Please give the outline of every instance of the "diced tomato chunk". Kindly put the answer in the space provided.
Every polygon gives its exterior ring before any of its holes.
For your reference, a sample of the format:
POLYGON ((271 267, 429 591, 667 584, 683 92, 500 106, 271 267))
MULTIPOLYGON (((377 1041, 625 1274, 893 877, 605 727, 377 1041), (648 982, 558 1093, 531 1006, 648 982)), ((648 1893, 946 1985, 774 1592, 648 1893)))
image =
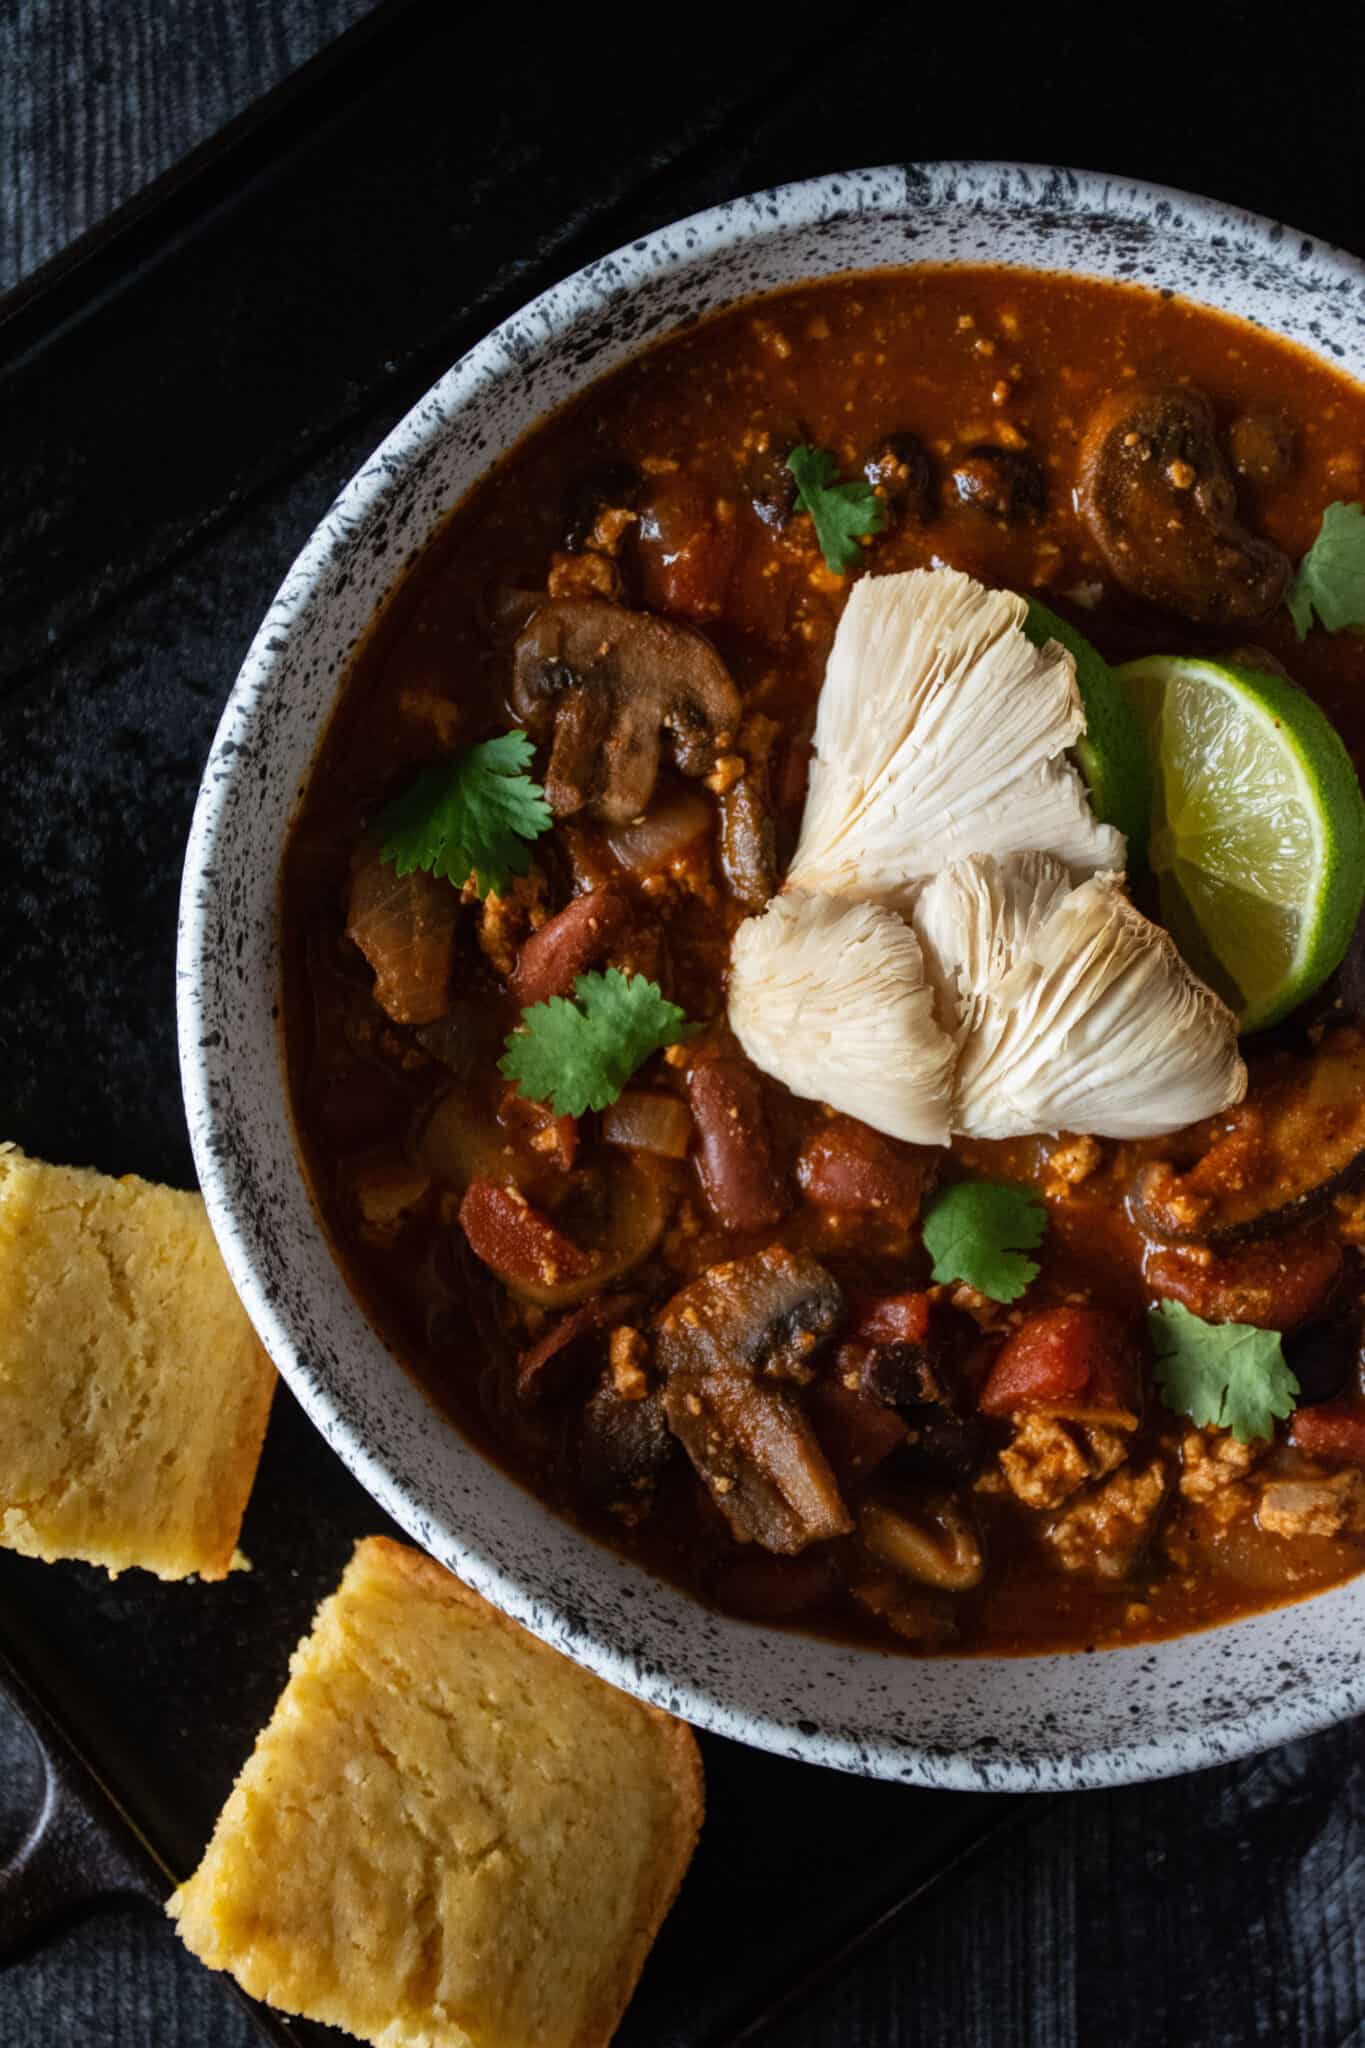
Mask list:
POLYGON ((853 1117, 836 1116, 823 1125, 803 1146, 797 1165, 797 1177, 807 1200, 838 1213, 869 1213, 882 1215, 890 1222, 907 1225, 915 1220, 928 1178, 934 1169, 936 1154, 894 1141, 853 1117))
POLYGON ((847 1334, 851 1340, 871 1345, 923 1344, 929 1336, 932 1303, 929 1294, 921 1291, 892 1295, 855 1298, 850 1302, 851 1319, 847 1334))
POLYGON ((1307 1231, 1213 1251, 1203 1248, 1157 1247, 1148 1254, 1143 1274, 1154 1295, 1179 1302, 1206 1321, 1242 1323, 1283 1332, 1293 1328, 1322 1309, 1335 1288, 1343 1265, 1340 1243, 1322 1231, 1307 1231))
POLYGON ((1293 1446, 1309 1455, 1365 1465, 1365 1412, 1342 1403, 1325 1403, 1300 1410, 1295 1414, 1290 1431, 1290 1441, 1293 1446))
POLYGON ((637 557, 646 605, 686 619, 704 621, 716 618, 726 606, 730 582, 737 558, 739 535, 732 509, 687 479, 665 482, 641 511, 637 557))
POLYGON ((1137 1419, 1140 1401, 1140 1375, 1137 1348, 1121 1320, 1109 1310, 1064 1306, 1043 1311, 1029 1318, 1001 1347, 980 1396, 979 1407, 990 1416, 1007 1416, 1023 1409, 1036 1408, 1137 1419))
POLYGON ((563 1235, 514 1188, 478 1178, 470 1184, 461 1202, 459 1220, 475 1256, 505 1279, 550 1286, 589 1274, 594 1258, 563 1235))
POLYGON ((892 1408, 861 1389, 851 1389, 836 1378, 827 1378, 811 1389, 807 1399, 808 1411, 822 1449, 843 1488, 867 1476, 908 1437, 907 1423, 892 1408))

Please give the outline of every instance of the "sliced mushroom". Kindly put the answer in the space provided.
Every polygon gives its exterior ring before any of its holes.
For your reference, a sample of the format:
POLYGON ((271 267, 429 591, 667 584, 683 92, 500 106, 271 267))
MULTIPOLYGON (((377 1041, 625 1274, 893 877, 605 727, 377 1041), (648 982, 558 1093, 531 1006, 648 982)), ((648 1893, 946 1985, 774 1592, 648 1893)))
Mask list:
POLYGON ((1131 1138, 1162 1135, 1240 1101, 1247 1085, 1233 1014, 1189 969, 1169 936, 1130 905, 1114 876, 1098 876, 1072 889, 1062 864, 1045 855, 1026 854, 1003 861, 972 859, 947 868, 924 892, 914 915, 926 969, 939 991, 940 1014, 960 1049, 953 1085, 952 1129, 973 1137, 1000 1138, 1064 1131, 1131 1138))
POLYGON ((1292 425, 1282 412, 1252 411, 1235 416, 1228 427, 1227 440, 1233 467, 1239 477, 1251 483, 1264 486, 1278 483, 1291 472, 1294 462, 1294 437, 1292 425))
POLYGON ((982 1582, 984 1563, 979 1537, 965 1509, 950 1494, 925 1494, 912 1505, 900 1501, 876 1500, 867 1502, 859 1513, 858 1528, 865 1546, 902 1576, 945 1592, 958 1593, 970 1590, 982 1582))
POLYGON ((667 1425, 661 1395, 654 1390, 635 1400, 624 1399, 608 1374, 603 1377, 581 1413, 577 1439, 578 1469, 589 1490, 600 1499, 648 1497, 655 1481, 677 1455, 677 1443, 667 1425))
POLYGON ((1086 728, 1071 654, 1055 641, 1037 649, 1026 636, 1026 602, 950 569, 861 578, 840 618, 819 703, 806 809, 786 887, 908 908, 925 878, 961 856, 1042 849, 1063 860, 1077 877, 1124 866, 1125 841, 1117 829, 1097 822, 1069 752, 1086 728))
POLYGON ((1213 411, 1203 394, 1185 388, 1127 385, 1102 400, 1090 420, 1081 451, 1079 504, 1094 540, 1114 577, 1134 595, 1200 623, 1222 625, 1259 620, 1282 601, 1291 568, 1281 549, 1247 531, 1238 521, 1234 483, 1216 439, 1213 411))
POLYGON ((720 859, 730 892, 741 905, 752 911, 761 910, 777 888, 776 833, 770 787, 770 755, 781 728, 776 722, 759 714, 747 718, 740 739, 741 773, 720 792, 720 859))
POLYGON ((623 826, 642 815, 654 790, 664 734, 670 736, 673 759, 683 774, 694 778, 714 772, 717 758, 733 740, 740 716, 740 696, 721 659, 701 634, 679 623, 605 603, 567 600, 542 604, 515 642, 510 700, 516 715, 539 742, 554 736, 545 788, 552 808, 561 817, 585 810, 609 824, 623 826))
POLYGON ((1311 1052, 1275 1054, 1253 1069, 1248 1097, 1238 1109, 1194 1133, 1198 1156, 1180 1167, 1162 1160, 1143 1168, 1134 1200, 1138 1219, 1149 1232, 1166 1240, 1223 1243, 1297 1227, 1323 1211, 1337 1194, 1350 1191, 1365 1180, 1365 1033, 1351 1027, 1330 1033, 1311 1052))
POLYGON ((656 1356, 663 1372, 718 1369, 730 1363, 774 1379, 808 1380, 819 1346, 835 1328, 845 1308, 842 1292, 823 1266, 808 1254, 773 1247, 753 1256, 714 1265, 669 1300, 661 1313, 657 1328, 656 1356))
POLYGON ((794 893, 775 898, 763 915, 739 926, 732 943, 729 1006, 730 1025, 754 1064, 799 1095, 824 1102, 894 1137, 917 1144, 945 1144, 948 1138, 953 1046, 934 1018, 934 999, 916 936, 894 912, 872 904, 794 893))
POLYGON ((447 1011, 460 895, 449 883, 420 870, 401 877, 381 856, 378 843, 369 839, 360 845, 352 862, 347 932, 375 972, 374 998, 397 1023, 428 1026, 447 1011))
POLYGON ((750 1258, 713 1267, 669 1300, 656 1327, 655 1357, 666 1378, 664 1404, 668 1422, 737 1537, 792 1555, 816 1541, 847 1533, 852 1525, 830 1468, 807 1418, 783 1379, 809 1378, 812 1359, 842 1313, 842 1295, 830 1276, 811 1257, 774 1248, 750 1258))

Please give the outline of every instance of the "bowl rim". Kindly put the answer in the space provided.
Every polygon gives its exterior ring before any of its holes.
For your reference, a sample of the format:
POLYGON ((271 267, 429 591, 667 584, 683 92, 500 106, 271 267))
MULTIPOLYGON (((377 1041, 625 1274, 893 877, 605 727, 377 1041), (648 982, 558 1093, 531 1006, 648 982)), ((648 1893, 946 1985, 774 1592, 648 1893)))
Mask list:
MULTIPOLYGON (((250 1318, 296 1398, 372 1499, 420 1543, 432 1529, 423 1504, 351 1425, 324 1382, 303 1371, 298 1337, 281 1302, 259 1280, 253 1216, 238 1200, 213 1133, 213 1038, 204 1028, 215 869, 234 781, 231 769, 212 773, 225 737, 272 679, 291 631, 307 613, 340 547, 395 497, 407 477, 449 434, 452 413, 508 369, 499 338, 512 321, 552 336, 583 311, 574 289, 587 276, 605 305, 629 295, 672 239, 684 234, 692 259, 763 238, 763 230, 801 225, 873 181, 953 172, 1022 187, 1041 206, 1047 180, 1066 180, 1065 212, 1122 218, 1127 202, 1175 215, 1207 241, 1232 236, 1249 252, 1284 263, 1288 228, 1266 216, 1145 180, 996 160, 961 160, 825 173, 726 201, 667 224, 560 279, 490 330, 429 387, 343 487, 298 553, 251 643, 224 707, 197 798, 185 855, 176 966, 176 998, 182 1084, 198 1176, 219 1248, 250 1318)), ((991 1758, 900 1742, 888 1757, 874 1740, 734 1708, 700 1684, 638 1673, 602 1639, 583 1633, 558 1645, 604 1676, 706 1728, 785 1754, 856 1772, 954 1790, 1076 1789, 1149 1780, 1241 1756, 1319 1731, 1365 1709, 1365 1672, 1183 1729, 1029 1759, 991 1758)), ((452 1529, 453 1547, 480 1592, 536 1633, 547 1634, 546 1617, 515 1574, 470 1538, 452 1529)), ((1315 238, 1298 236, 1298 248, 1365 297, 1365 262, 1315 238)), ((295 1171, 317 1211, 292 1131, 295 1171)), ((386 604, 411 562, 391 578, 376 609, 386 604)), ((1030 1665, 1035 1657, 983 1661, 1030 1665)))

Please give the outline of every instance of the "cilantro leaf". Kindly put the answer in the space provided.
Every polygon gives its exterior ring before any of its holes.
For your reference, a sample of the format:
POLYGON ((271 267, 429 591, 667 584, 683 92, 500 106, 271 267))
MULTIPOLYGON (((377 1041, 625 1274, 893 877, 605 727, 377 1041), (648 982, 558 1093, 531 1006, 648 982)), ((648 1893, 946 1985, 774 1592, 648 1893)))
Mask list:
POLYGON ((1240 1323, 1209 1324, 1177 1302, 1166 1300, 1148 1314, 1148 1328, 1156 1355, 1155 1379, 1165 1405, 1200 1425, 1225 1426, 1243 1444, 1272 1434, 1275 1420, 1293 1413, 1300 1386, 1284 1359, 1279 1333, 1240 1323))
POLYGON ((932 1276, 936 1282, 964 1281, 992 1300, 1008 1304, 1023 1294, 1040 1269, 1036 1262, 1020 1254, 1040 1244, 1047 1226, 1046 1211, 1037 1196, 1020 1187, 983 1180, 964 1180, 946 1188, 932 1202, 925 1216, 923 1240, 933 1259, 932 1276))
POLYGON ((616 1099, 639 1066, 652 1052, 692 1035, 701 1027, 688 1024, 682 1009, 666 1000, 655 982, 610 968, 580 975, 575 981, 573 1001, 559 996, 522 1010, 522 1027, 508 1039, 498 1070, 519 1083, 519 1092, 533 1100, 548 1102, 556 1115, 578 1116, 588 1109, 600 1110, 616 1099))
POLYGON ((785 464, 797 483, 797 506, 809 512, 826 565, 837 574, 844 574, 863 559, 859 537, 881 533, 885 522, 884 506, 869 483, 859 480, 839 484, 834 481, 837 473, 834 457, 827 451, 802 445, 792 449, 785 464))
POLYGON ((1304 640, 1313 624, 1313 613, 1328 632, 1365 627, 1365 510, 1360 503, 1337 501, 1324 510, 1318 535, 1302 562, 1285 601, 1291 613, 1299 641, 1304 640))
POLYGON ((526 873, 531 860, 525 844, 551 828, 552 816, 542 788, 525 773, 534 752, 528 735, 519 729, 469 748, 424 772, 409 790, 386 808, 379 821, 384 836, 380 854, 402 877, 420 868, 462 887, 472 874, 478 896, 504 892, 513 876, 526 873))

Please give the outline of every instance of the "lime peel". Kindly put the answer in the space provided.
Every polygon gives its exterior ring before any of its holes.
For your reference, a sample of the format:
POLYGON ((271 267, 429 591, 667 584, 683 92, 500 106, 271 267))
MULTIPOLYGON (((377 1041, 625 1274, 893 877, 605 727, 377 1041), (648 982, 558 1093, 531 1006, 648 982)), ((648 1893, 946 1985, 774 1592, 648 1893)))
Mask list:
POLYGON ((1272 1026, 1314 993, 1340 964, 1365 900, 1365 797, 1336 728, 1307 694, 1281 673, 1247 663, 1155 655, 1127 664, 1116 672, 1143 729, 1152 774, 1153 808, 1148 857, 1159 882, 1164 919, 1192 965, 1235 1003, 1244 1033, 1272 1026))

